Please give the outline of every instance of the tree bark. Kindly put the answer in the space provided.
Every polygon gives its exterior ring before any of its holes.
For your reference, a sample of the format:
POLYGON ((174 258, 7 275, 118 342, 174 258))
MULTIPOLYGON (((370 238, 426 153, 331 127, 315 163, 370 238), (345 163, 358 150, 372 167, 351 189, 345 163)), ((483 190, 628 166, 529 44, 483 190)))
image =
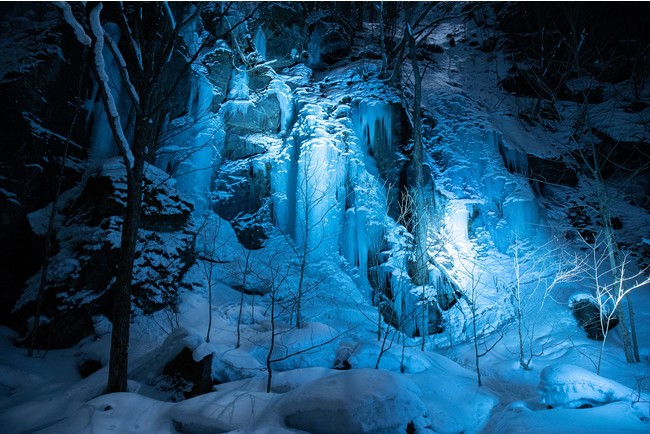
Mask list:
POLYGON ((131 290, 132 272, 136 249, 138 228, 142 199, 142 188, 141 179, 142 167, 138 168, 134 166, 133 175, 127 182, 128 188, 126 213, 124 219, 122 231, 120 255, 115 286, 113 287, 114 301, 113 316, 112 320, 113 324, 107 389, 109 393, 127 391, 128 358, 131 310, 131 290))
POLYGON ((414 228, 415 242, 415 271, 413 279, 415 285, 424 285, 428 283, 427 251, 427 220, 424 199, 423 187, 424 183, 423 178, 423 159, 421 109, 421 78, 416 51, 415 39, 408 28, 409 36, 408 34, 411 61, 414 78, 414 99, 412 112, 413 132, 413 141, 412 162, 415 180, 415 192, 414 196, 415 220, 414 228))

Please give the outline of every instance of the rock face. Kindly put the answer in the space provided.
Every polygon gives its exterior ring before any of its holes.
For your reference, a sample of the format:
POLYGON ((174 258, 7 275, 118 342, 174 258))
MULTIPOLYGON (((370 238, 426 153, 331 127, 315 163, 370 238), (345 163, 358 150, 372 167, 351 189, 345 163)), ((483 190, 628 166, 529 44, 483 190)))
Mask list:
POLYGON ((175 390, 181 390, 183 394, 182 400, 202 394, 212 391, 213 382, 211 373, 213 354, 209 354, 199 361, 194 361, 191 350, 185 347, 177 356, 164 367, 163 374, 175 390))
POLYGON ((72 129, 83 64, 80 45, 71 32, 67 32, 59 10, 52 3, 35 2, 27 4, 9 4, 0 6, 0 92, 2 99, 0 106, 0 129, 4 132, 0 138, 0 272, 3 276, 3 290, 0 295, 0 317, 8 318, 14 299, 20 294, 25 280, 37 270, 42 261, 37 240, 32 240, 26 215, 42 207, 52 200, 60 173, 63 189, 69 189, 79 181, 85 167, 84 162, 87 152, 85 145, 88 135, 83 122, 83 111, 72 129), (69 134, 68 158, 61 173, 61 157, 69 134))
POLYGON ((608 331, 616 326, 619 321, 615 315, 607 322, 607 313, 602 314, 602 319, 603 323, 601 325, 601 315, 599 306, 593 298, 583 298, 571 301, 571 306, 572 312, 580 327, 586 332, 589 339, 600 341, 604 340, 603 329, 603 325, 606 331, 608 331))
MULTIPOLYGON (((118 260, 122 222, 126 196, 125 170, 119 159, 111 159, 95 170, 84 184, 62 195, 56 226, 56 244, 50 257, 43 315, 50 320, 39 334, 38 348, 61 348, 70 346, 94 332, 93 319, 97 314, 112 318, 112 300, 111 291, 118 260)), ((135 262, 132 293, 134 305, 146 314, 165 308, 173 308, 182 277, 193 262, 193 223, 190 216, 193 206, 177 192, 165 173, 149 165, 145 172, 144 203, 135 262)), ((14 317, 19 329, 26 330, 25 320, 33 313, 35 295, 38 290, 40 275, 39 271, 27 283, 25 292, 16 304, 14 317)), ((49 207, 30 214, 30 223, 36 236, 45 236, 49 207)))

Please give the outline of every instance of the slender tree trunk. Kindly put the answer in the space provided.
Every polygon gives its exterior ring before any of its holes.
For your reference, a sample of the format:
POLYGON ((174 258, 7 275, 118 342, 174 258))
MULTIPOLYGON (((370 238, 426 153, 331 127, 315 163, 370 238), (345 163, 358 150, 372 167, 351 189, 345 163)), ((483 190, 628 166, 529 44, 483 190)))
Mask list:
MULTIPOLYGON (((606 241, 606 247, 613 279, 617 282, 624 277, 618 267, 617 254, 617 248, 616 243, 613 237, 613 229, 611 223, 607 202, 601 202, 601 216, 605 227, 606 241)), ((623 341, 623 348, 627 363, 635 363, 635 359, 632 347, 632 343, 627 321, 627 316, 622 303, 618 303, 616 310, 619 320, 619 326, 623 341)), ((615 286, 620 288, 620 285, 615 286)))
POLYGON ((426 339, 428 332, 428 319, 429 321, 428 312, 428 307, 426 301, 425 293, 423 290, 422 305, 422 325, 421 323, 422 330, 421 334, 422 338, 421 345, 421 351, 425 351, 426 339))
POLYGON ((627 294, 625 297, 628 307, 628 311, 630 323, 630 329, 634 356, 637 363, 641 362, 636 331, 635 319, 635 315, 634 311, 630 297, 627 294))
POLYGON ((211 329, 212 325, 212 282, 213 266, 212 262, 209 266, 210 268, 208 274, 208 323, 206 335, 206 342, 210 342, 211 329))
POLYGON ((519 345, 519 358, 521 367, 526 371, 530 370, 529 364, 526 360, 524 352, 523 335, 522 326, 523 318, 520 305, 519 300, 517 300, 518 305, 516 314, 517 318, 518 331, 519 345))
POLYGON ((303 257, 300 264, 300 271, 298 287, 296 303, 296 327, 301 328, 303 324, 301 311, 302 307, 302 302, 304 279, 306 266, 307 254, 306 247, 303 253, 303 257))
POLYGON ((409 27, 408 39, 414 79, 414 99, 412 112, 413 130, 413 147, 412 158, 415 180, 415 192, 414 196, 415 220, 414 232, 415 238, 415 270, 412 283, 422 287, 422 307, 423 311, 421 335, 422 339, 421 348, 424 352, 426 338, 428 330, 427 324, 428 320, 428 309, 425 294, 425 285, 429 283, 428 269, 427 246, 428 225, 424 202, 423 157, 421 107, 422 89, 421 77, 414 38, 409 27))
POLYGON ((477 329, 476 308, 472 306, 472 315, 473 337, 473 341, 475 353, 475 359, 477 379, 479 388, 482 384, 480 369, 480 357, 478 345, 477 334, 477 329))
POLYGON ((600 347, 596 374, 600 376, 601 364, 604 352, 605 345, 607 340, 609 328, 609 316, 607 319, 606 325, 603 321, 602 316, 602 314, 600 318, 601 326, 601 330, 603 333, 603 340, 600 347))
POLYGON ((243 275, 242 286, 239 309, 237 325, 237 337, 236 348, 240 348, 241 334, 241 324, 242 316, 243 312, 244 298, 247 282, 250 255, 252 250, 248 250, 246 254, 245 263, 245 267, 243 275))
POLYGON ((275 295, 273 293, 271 303, 271 341, 269 349, 266 360, 267 376, 267 385, 266 392, 269 393, 271 392, 272 378, 272 359, 275 343, 275 295))
MULTIPOLYGON (((611 217, 609 205, 609 196, 601 174, 601 168, 598 151, 593 143, 591 149, 593 161, 592 171, 596 185, 596 191, 600 216, 604 227, 606 248, 613 281, 617 282, 624 278, 621 274, 621 270, 619 269, 618 246, 615 239, 611 222, 611 217)), ((635 359, 632 347, 632 341, 628 327, 626 311, 623 308, 622 303, 618 303, 615 309, 619 319, 619 326, 623 341, 623 348, 627 363, 634 363, 635 359)), ((617 294, 616 298, 620 298, 617 294)), ((615 286, 620 288, 620 285, 615 286)))

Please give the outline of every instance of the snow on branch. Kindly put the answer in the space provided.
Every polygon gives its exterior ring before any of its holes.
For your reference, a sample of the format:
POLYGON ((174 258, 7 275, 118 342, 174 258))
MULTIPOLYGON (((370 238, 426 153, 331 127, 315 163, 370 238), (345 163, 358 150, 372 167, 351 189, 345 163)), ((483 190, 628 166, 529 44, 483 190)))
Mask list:
POLYGON ((174 18, 171 10, 169 5, 167 1, 165 1, 163 2, 165 10, 165 11, 167 14, 168 18, 170 21, 170 25, 172 29, 176 28, 176 22, 174 18))
POLYGON ((94 49, 94 58, 98 84, 112 131, 115 137, 120 152, 125 160, 125 164, 128 168, 132 168, 134 164, 134 158, 129 145, 122 128, 119 114, 109 84, 109 78, 105 68, 105 62, 103 54, 104 38, 105 33, 100 21, 100 13, 102 9, 101 3, 92 10, 89 17, 91 30, 95 40, 94 49))
POLYGON ((76 37, 81 44, 85 46, 90 46, 92 41, 75 17, 70 6, 67 2, 61 1, 55 1, 53 4, 62 10, 65 21, 72 27, 76 37))
POLYGON ((105 40, 108 45, 109 49, 117 61, 119 66, 119 71, 121 78, 125 85, 128 93, 135 107, 139 107, 140 100, 138 95, 130 79, 127 68, 126 62, 124 58, 112 38, 107 34, 105 34, 105 40))
POLYGON ((144 70, 143 68, 142 55, 140 47, 136 42, 133 37, 133 33, 128 23, 128 21, 124 13, 124 5, 120 1, 120 26, 122 30, 122 35, 128 37, 129 42, 127 45, 132 56, 134 60, 134 65, 137 69, 138 73, 142 74, 144 70))

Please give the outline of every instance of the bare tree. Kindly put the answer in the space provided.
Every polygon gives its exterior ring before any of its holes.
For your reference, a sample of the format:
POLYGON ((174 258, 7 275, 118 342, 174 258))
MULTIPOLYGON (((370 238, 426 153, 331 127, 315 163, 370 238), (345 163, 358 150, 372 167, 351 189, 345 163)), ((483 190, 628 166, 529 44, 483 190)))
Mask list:
POLYGON ((245 263, 244 268, 242 272, 242 282, 240 292, 241 292, 239 309, 237 323, 237 335, 236 348, 240 348, 241 334, 241 325, 244 303, 244 296, 246 292, 248 283, 247 280, 250 270, 250 259, 252 250, 246 248, 246 252, 244 254, 245 259, 245 263))
POLYGON ((514 310, 515 318, 517 325, 519 364, 525 370, 530 370, 533 358, 542 355, 544 350, 544 345, 537 350, 535 343, 536 336, 535 332, 544 303, 558 285, 579 280, 583 267, 583 262, 576 257, 565 257, 559 249, 550 247, 550 243, 537 247, 532 246, 516 237, 510 249, 512 261, 512 273, 504 279, 495 278, 495 284, 497 288, 502 287, 510 293, 510 301, 514 310))
POLYGON ((326 233, 328 220, 332 218, 332 212, 341 204, 332 198, 336 188, 335 181, 331 179, 328 162, 317 157, 316 152, 326 152, 322 148, 328 146, 314 139, 302 144, 298 173, 296 197, 296 214, 295 234, 294 238, 284 234, 289 245, 292 249, 298 264, 298 282, 294 297, 295 324, 299 328, 304 324, 303 305, 308 287, 306 280, 307 267, 317 252, 323 252, 322 247, 327 242, 335 235, 326 233))
MULTIPOLYGON (((598 244, 607 252, 608 267, 620 284, 623 279, 618 273, 629 259, 619 251, 619 241, 612 225, 612 211, 615 198, 621 195, 623 188, 630 185, 630 181, 647 169, 649 165, 636 162, 615 164, 612 157, 619 145, 618 141, 606 147, 598 147, 596 137, 591 137, 597 129, 597 113, 591 108, 591 103, 598 99, 598 90, 595 85, 599 77, 593 65, 597 63, 603 65, 607 63, 600 48, 594 45, 594 36, 598 31, 586 20, 584 6, 576 4, 559 5, 562 24, 553 20, 551 28, 541 30, 541 48, 536 57, 531 58, 522 74, 536 94, 537 101, 532 115, 536 116, 542 102, 553 108, 562 98, 562 92, 571 78, 581 85, 572 97, 575 101, 574 114, 571 119, 566 119, 563 127, 569 134, 567 158, 574 158, 574 166, 582 170, 589 188, 580 190, 581 194, 590 196, 583 202, 593 211, 601 226, 601 238, 598 244), (604 175, 608 166, 624 179, 618 189, 612 189, 611 181, 604 175), (544 32, 556 39, 555 45, 545 53, 543 49, 545 42, 544 32)), ((632 301, 628 296, 615 306, 623 341, 623 348, 627 363, 633 363, 640 361, 632 301)), ((639 46, 639 54, 642 55, 644 47, 639 46)), ((556 128, 542 124, 549 129, 556 128)), ((538 13, 546 14, 541 9, 538 13)))
POLYGON ((485 283, 481 281, 485 271, 484 267, 479 262, 478 258, 469 258, 459 258, 458 263, 460 273, 469 281, 464 291, 464 298, 468 303, 471 316, 471 337, 473 345, 478 386, 482 386, 482 380, 480 368, 480 359, 489 353, 502 340, 505 335, 506 329, 505 325, 494 324, 497 337, 489 344, 485 328, 479 324, 479 315, 481 312, 479 308, 480 299, 486 289, 485 283))
POLYGON ((267 311, 269 315, 270 323, 270 338, 269 347, 265 361, 267 373, 267 383, 266 392, 270 393, 272 388, 273 366, 274 364, 302 354, 310 354, 331 343, 334 342, 353 330, 353 327, 347 330, 335 334, 326 339, 320 341, 314 342, 310 345, 291 351, 278 351, 278 346, 282 344, 282 336, 293 330, 297 330, 299 327, 281 327, 278 323, 281 318, 286 317, 287 309, 283 306, 286 304, 284 287, 291 273, 292 268, 290 264, 277 264, 272 260, 266 264, 265 276, 260 276, 266 285, 270 302, 267 311))
MULTIPOLYGON (((75 32, 79 41, 90 47, 94 76, 111 131, 126 171, 127 195, 116 281, 113 287, 114 299, 113 325, 107 391, 112 392, 127 391, 129 329, 131 312, 131 285, 143 193, 142 185, 146 161, 150 159, 158 145, 162 127, 167 113, 167 103, 178 87, 182 79, 190 73, 191 65, 203 54, 203 49, 229 33, 252 15, 230 26, 220 35, 211 34, 194 53, 187 52, 180 37, 182 30, 200 18, 204 3, 193 9, 181 19, 177 19, 166 3, 111 4, 107 7, 115 8, 113 15, 117 19, 123 42, 119 47, 105 31, 101 24, 101 14, 104 4, 86 4, 87 17, 80 18, 64 12, 64 16, 75 32), (108 48, 116 59, 119 73, 134 113, 132 140, 127 140, 123 122, 117 109, 106 71, 106 64, 103 54, 104 45, 108 48), (185 55, 180 67, 170 60, 176 51, 185 55)), ((227 6, 214 19, 221 20, 227 11, 227 6)))
POLYGON ((203 269, 207 284, 208 294, 208 324, 206 334, 206 342, 210 342, 210 338, 212 325, 213 291, 215 265, 223 263, 220 259, 217 253, 221 247, 217 244, 222 220, 211 211, 207 211, 204 216, 204 221, 197 230, 197 234, 203 235, 203 242, 201 248, 197 255, 197 259, 202 262, 203 269))
MULTIPOLYGON (((616 268, 612 268, 611 257, 608 245, 610 241, 606 234, 598 234, 592 244, 583 238, 583 242, 589 249, 590 260, 585 262, 586 274, 595 287, 595 299, 599 307, 600 326, 603 337, 599 352, 597 367, 597 374, 599 374, 605 346, 609 332, 611 322, 621 311, 620 306, 628 299, 628 295, 633 291, 650 283, 650 278, 647 274, 649 267, 636 272, 629 270, 633 268, 628 252, 621 252, 620 261, 613 263, 616 268)), ((619 326, 622 319, 619 317, 619 326)))

